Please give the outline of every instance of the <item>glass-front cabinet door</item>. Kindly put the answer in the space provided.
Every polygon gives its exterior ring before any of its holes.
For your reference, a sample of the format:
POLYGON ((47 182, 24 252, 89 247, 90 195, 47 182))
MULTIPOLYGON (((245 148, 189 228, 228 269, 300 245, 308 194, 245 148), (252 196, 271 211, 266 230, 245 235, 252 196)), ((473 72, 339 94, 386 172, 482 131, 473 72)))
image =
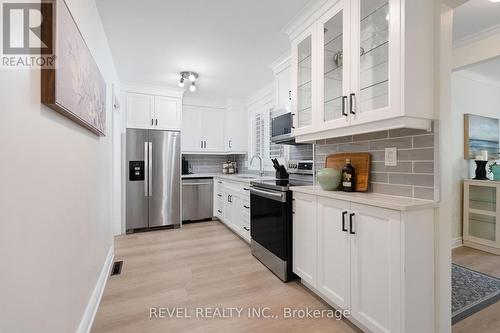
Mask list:
POLYGON ((465 186, 464 219, 464 239, 469 240, 486 245, 496 245, 498 237, 497 219, 498 213, 498 187, 494 184, 492 185, 480 183, 475 184, 466 182, 465 186))
POLYGON ((327 129, 345 126, 349 124, 349 112, 348 97, 350 89, 349 74, 351 58, 349 46, 349 22, 350 2, 346 1, 340 1, 323 16, 318 22, 317 32, 318 38, 318 43, 321 47, 321 52, 319 52, 318 67, 319 76, 318 85, 318 112, 321 129, 327 129))
POLYGON ((315 83, 313 80, 313 69, 315 66, 315 55, 313 51, 314 39, 312 29, 302 34, 292 45, 292 106, 294 134, 299 134, 305 131, 313 125, 313 91, 315 83))
POLYGON ((352 80, 352 90, 349 96, 351 119, 353 124, 379 120, 402 114, 400 103, 400 42, 400 1, 394 0, 358 0, 353 2, 352 25, 352 46, 351 50, 353 57, 352 80))

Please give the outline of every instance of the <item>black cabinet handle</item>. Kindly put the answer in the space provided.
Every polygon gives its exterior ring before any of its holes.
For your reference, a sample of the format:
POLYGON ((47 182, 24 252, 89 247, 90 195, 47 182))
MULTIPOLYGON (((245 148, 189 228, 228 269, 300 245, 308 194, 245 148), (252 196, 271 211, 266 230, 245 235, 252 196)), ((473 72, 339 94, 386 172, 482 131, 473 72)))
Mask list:
POLYGON ((220 197, 222 197, 222 194, 216 194, 220 197))
POLYGON ((356 97, 355 93, 351 93, 350 96, 350 113, 355 115, 356 113, 354 108, 355 102, 355 97, 356 97))
POLYGON ((218 210, 218 213, 222 213, 222 211, 220 210, 218 210))
POLYGON ((250 229, 246 227, 243 227, 244 230, 249 231, 250 231, 250 229))
POLYGON ((156 118, 155 123, 156 127, 158 124, 158 120, 156 118))
POLYGON ((151 120, 151 126, 155 125, 154 124, 154 120, 152 118, 151 120))
POLYGON ((291 94, 291 90, 289 90, 289 101, 293 100, 292 99, 291 94))
POLYGON ((247 209, 249 209, 251 207, 244 205, 243 207, 247 209))
POLYGON ((346 227, 346 217, 348 212, 347 211, 343 211, 345 212, 342 212, 342 230, 343 232, 347 232, 348 231, 346 227))
POLYGON ((229 140, 229 148, 232 148, 232 140, 229 140))
POLYGON ((350 222, 349 220, 350 228, 350 234, 354 235, 355 234, 357 233, 353 231, 353 218, 355 215, 355 213, 351 213, 349 216, 350 222))
POLYGON ((219 184, 222 184, 222 181, 218 181, 219 184))
POLYGON ((346 96, 342 96, 342 115, 347 117, 348 115, 347 110, 346 112, 347 102, 348 97, 346 96))
POLYGON ((246 191, 249 191, 251 189, 247 188, 242 188, 246 191))
POLYGON ((203 141, 200 141, 201 148, 203 148, 203 141))

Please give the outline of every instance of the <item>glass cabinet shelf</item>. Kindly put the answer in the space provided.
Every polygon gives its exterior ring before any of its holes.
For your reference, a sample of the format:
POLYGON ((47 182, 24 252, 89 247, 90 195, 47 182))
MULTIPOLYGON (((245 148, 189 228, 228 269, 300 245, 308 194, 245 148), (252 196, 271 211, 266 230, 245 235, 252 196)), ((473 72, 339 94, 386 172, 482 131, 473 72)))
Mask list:
POLYGON ((500 189, 500 182, 482 181, 466 180, 464 183, 464 192, 463 237, 465 245, 482 250, 500 254, 500 243, 497 225, 499 215, 497 199, 500 189))

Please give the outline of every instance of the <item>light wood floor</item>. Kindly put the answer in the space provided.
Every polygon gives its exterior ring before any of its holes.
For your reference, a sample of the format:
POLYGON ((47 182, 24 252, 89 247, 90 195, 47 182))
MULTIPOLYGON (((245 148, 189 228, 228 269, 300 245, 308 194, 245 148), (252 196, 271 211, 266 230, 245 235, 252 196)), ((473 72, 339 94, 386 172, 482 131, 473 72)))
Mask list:
POLYGON ((106 288, 93 325, 92 332, 232 332, 360 332, 345 320, 339 321, 332 319, 261 319, 249 318, 243 314, 242 318, 216 319, 183 318, 167 319, 149 319, 150 307, 185 308, 194 316, 197 307, 242 307, 246 309, 253 307, 269 307, 274 314, 281 316, 283 307, 298 309, 312 308, 317 309, 328 309, 328 306, 296 282, 283 283, 251 255, 248 245, 241 240, 219 222, 214 221, 185 225, 182 229, 151 232, 122 236, 115 239, 116 260, 124 260, 122 275, 109 278, 106 288))
MULTIPOLYGON (((483 273, 500 278, 500 256, 481 251, 466 247, 459 247, 461 248, 454 249, 452 255, 452 261, 455 263, 483 273)), ((500 302, 497 302, 461 321, 454 325, 452 329, 453 333, 485 333, 500 332, 500 302)))

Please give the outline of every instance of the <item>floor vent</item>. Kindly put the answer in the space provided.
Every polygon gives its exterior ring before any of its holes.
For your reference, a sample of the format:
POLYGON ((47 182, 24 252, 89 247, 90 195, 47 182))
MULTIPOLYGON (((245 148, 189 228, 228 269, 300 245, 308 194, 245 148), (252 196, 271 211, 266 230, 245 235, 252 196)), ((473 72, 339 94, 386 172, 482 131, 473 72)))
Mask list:
POLYGON ((120 275, 122 270, 123 262, 124 261, 116 261, 118 262, 114 262, 113 267, 111 272, 111 276, 120 275))

